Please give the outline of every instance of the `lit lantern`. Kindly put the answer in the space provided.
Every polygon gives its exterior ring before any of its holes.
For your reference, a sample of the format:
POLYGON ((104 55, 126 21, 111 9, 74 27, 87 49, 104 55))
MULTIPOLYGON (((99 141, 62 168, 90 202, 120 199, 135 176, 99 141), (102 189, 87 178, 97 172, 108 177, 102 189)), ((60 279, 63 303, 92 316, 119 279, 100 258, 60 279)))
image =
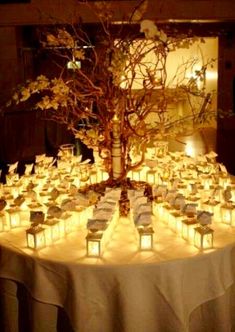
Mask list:
POLYGON ((5 212, 2 212, 1 210, 0 215, 0 232, 3 232, 4 231, 4 227, 6 222, 6 216, 5 212))
POLYGON ((178 189, 179 194, 183 195, 187 195, 188 191, 188 187, 186 183, 182 182, 181 181, 178 185, 177 189, 178 189))
POLYGON ((39 249, 45 246, 45 241, 44 228, 42 227, 38 224, 33 224, 30 228, 26 230, 27 246, 30 248, 35 249, 39 249))
POLYGON ((60 238, 60 227, 59 222, 58 220, 53 218, 54 217, 47 217, 47 220, 42 224, 46 226, 45 231, 45 237, 46 243, 47 245, 52 243, 56 241, 60 238))
POLYGON ((210 199, 202 204, 202 207, 206 210, 213 214, 214 216, 214 220, 216 221, 220 219, 220 203, 212 198, 210 198, 210 199))
POLYGON ((100 169, 101 177, 101 181, 106 181, 109 177, 109 176, 108 172, 104 169, 100 169))
POLYGON ((223 187, 224 188, 231 183, 231 180, 227 173, 224 173, 220 175, 219 178, 219 185, 223 187))
POLYGON ((179 211, 174 211, 169 214, 168 224, 169 228, 173 230, 174 232, 181 233, 182 224, 182 220, 183 214, 179 211))
POLYGON ((163 212, 163 202, 156 202, 156 200, 154 200, 153 203, 153 212, 155 216, 160 217, 162 216, 163 212))
POLYGON ((221 212, 221 221, 226 224, 233 226, 235 226, 235 205, 226 203, 222 205, 220 210, 221 212))
POLYGON ((16 184, 19 179, 19 174, 17 173, 8 173, 10 174, 6 174, 6 183, 8 186, 12 186, 16 184))
POLYGON ((194 241, 195 227, 197 224, 197 222, 195 218, 187 218, 189 219, 182 220, 182 232, 181 234, 183 239, 184 239, 190 243, 193 243, 194 241))
POLYGON ((62 158, 67 159, 71 158, 74 154, 74 150, 75 146, 74 144, 67 143, 69 144, 64 144, 60 145, 60 154, 62 158))
POLYGON ((6 210, 8 213, 9 227, 10 229, 13 228, 19 227, 21 225, 20 210, 17 206, 11 204, 10 209, 6 210))
POLYGON ((91 169, 90 176, 90 184, 94 184, 98 182, 97 178, 98 180, 98 177, 97 170, 93 169, 92 171, 91 169))
POLYGON ((165 157, 168 151, 168 147, 169 143, 166 141, 157 141, 154 143, 155 149, 155 155, 158 159, 159 158, 165 157))
POLYGON ((67 234, 71 233, 73 230, 73 219, 72 214, 66 213, 62 215, 59 220, 60 236, 61 237, 65 236, 67 234))
POLYGON ((207 226, 205 226, 201 225, 201 226, 195 228, 194 241, 194 245, 199 249, 209 249, 213 248, 213 236, 214 230, 213 230, 207 226))
POLYGON ((62 238, 64 237, 66 233, 65 230, 65 219, 61 218, 60 218, 58 222, 59 226, 59 237, 62 238))
POLYGON ((155 184, 157 180, 156 177, 156 171, 152 170, 148 170, 146 173, 146 181, 150 184, 155 184))
POLYGON ((65 234, 69 234, 69 233, 73 232, 74 228, 74 220, 73 220, 74 218, 73 213, 69 216, 70 217, 64 220, 65 228, 64 227, 65 231, 65 234))
POLYGON ((145 250, 152 250, 153 248, 153 237, 154 231, 152 227, 146 226, 144 227, 142 227, 138 228, 139 238, 139 249, 144 251, 145 250))
POLYGON ((166 224, 168 225, 170 217, 170 214, 176 210, 168 204, 163 204, 163 208, 162 217, 161 221, 166 224))
POLYGON ((101 245, 102 235, 104 235, 100 232, 93 232, 95 233, 89 232, 86 237, 86 242, 87 256, 90 257, 100 257, 101 255, 101 245))
POLYGON ((133 169, 132 172, 132 180, 139 181, 140 181, 141 177, 141 168, 137 168, 139 169, 133 169))
POLYGON ((211 185, 212 185, 213 180, 211 176, 209 175, 201 175, 201 179, 202 185, 203 185, 205 190, 209 190, 211 185))

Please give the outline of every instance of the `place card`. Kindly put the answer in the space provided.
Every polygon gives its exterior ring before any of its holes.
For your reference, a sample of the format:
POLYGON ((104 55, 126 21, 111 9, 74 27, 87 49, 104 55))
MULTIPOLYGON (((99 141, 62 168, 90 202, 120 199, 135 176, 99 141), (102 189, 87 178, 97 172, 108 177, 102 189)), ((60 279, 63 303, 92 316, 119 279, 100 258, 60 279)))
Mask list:
POLYGON ((87 224, 87 229, 90 230, 105 231, 108 226, 107 221, 106 219, 96 218, 93 219, 89 218, 87 224))
POLYGON ((30 221, 31 223, 35 223, 40 224, 38 223, 43 223, 45 219, 45 214, 41 211, 30 211, 30 221))
POLYGON ((30 175, 32 172, 34 164, 32 162, 31 164, 27 164, 25 165, 25 169, 24 174, 26 175, 30 175))
POLYGON ((48 209, 47 214, 52 217, 56 218, 60 218, 63 212, 61 208, 57 206, 53 205, 51 205, 48 209))
POLYGON ((213 213, 206 211, 198 211, 197 214, 197 221, 203 226, 204 226, 208 225, 212 223, 212 219, 213 213))
POLYGON ((17 206, 21 206, 25 201, 25 199, 23 195, 21 195, 17 196, 14 200, 14 204, 17 206))
POLYGON ((18 166, 18 161, 13 164, 9 164, 8 167, 9 165, 8 173, 13 174, 11 173, 15 173, 18 166))
POLYGON ((146 226, 151 224, 152 223, 152 219, 153 215, 151 212, 144 212, 139 214, 138 214, 134 220, 134 222, 136 226, 137 227, 142 226, 146 226))

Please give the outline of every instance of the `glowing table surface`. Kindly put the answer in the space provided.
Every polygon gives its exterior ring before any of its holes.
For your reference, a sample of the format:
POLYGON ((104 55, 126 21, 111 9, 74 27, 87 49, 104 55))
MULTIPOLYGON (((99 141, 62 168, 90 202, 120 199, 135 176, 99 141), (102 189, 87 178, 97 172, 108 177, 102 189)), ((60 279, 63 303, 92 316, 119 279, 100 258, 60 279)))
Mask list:
POLYGON ((34 298, 41 302, 63 307, 67 313, 73 327, 75 331, 109 332, 114 331, 114 326, 120 325, 119 331, 131 332, 158 331, 157 324, 157 308, 164 306, 171 310, 181 326, 181 331, 187 331, 190 317, 193 310, 202 304, 223 295, 228 288, 233 284, 235 276, 232 270, 232 261, 235 257, 235 230, 229 226, 217 223, 213 225, 214 233, 214 249, 201 252, 174 233, 162 223, 155 220, 154 225, 155 234, 153 251, 142 252, 138 251, 138 237, 132 220, 125 218, 120 218, 113 232, 101 258, 91 258, 86 256, 86 228, 82 227, 48 247, 35 251, 27 248, 26 241, 25 228, 14 229, 8 232, 0 233, 0 277, 20 282, 25 286, 34 298))

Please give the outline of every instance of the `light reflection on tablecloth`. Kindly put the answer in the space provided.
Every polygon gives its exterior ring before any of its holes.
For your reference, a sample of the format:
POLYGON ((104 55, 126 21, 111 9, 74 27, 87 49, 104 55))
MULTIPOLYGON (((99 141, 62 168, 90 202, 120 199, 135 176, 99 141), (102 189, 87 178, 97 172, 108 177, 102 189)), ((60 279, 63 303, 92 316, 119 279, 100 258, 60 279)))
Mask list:
POLYGON ((138 252, 138 237, 133 223, 127 219, 121 218, 104 251, 102 258, 86 258, 85 228, 70 234, 64 239, 59 241, 48 247, 35 252, 26 247, 25 230, 21 228, 0 234, 0 277, 12 279, 23 283, 33 296, 40 301, 64 307, 67 312, 75 331, 112 332, 111 319, 112 315, 121 315, 116 318, 120 321, 125 320, 125 332, 141 332, 145 331, 147 320, 148 332, 155 332, 154 317, 156 313, 152 308, 162 304, 156 302, 156 290, 161 296, 157 301, 163 301, 168 304, 182 325, 182 331, 187 331, 190 313, 200 305, 223 294, 233 283, 234 276, 231 270, 231 250, 234 246, 235 236, 235 230, 226 225, 218 224, 213 225, 214 231, 214 243, 215 249, 202 253, 175 234, 164 225, 155 221, 154 225, 155 231, 154 250, 149 252, 138 252), (117 313, 111 304, 116 301, 116 295, 123 309, 117 313))

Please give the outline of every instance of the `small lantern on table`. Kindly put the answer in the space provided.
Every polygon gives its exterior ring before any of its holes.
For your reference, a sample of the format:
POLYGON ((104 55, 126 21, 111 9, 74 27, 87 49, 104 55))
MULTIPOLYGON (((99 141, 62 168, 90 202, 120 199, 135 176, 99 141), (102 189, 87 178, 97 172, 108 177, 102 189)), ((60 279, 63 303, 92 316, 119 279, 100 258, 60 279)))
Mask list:
POLYGON ((87 256, 90 257, 100 257, 101 255, 101 242, 103 234, 100 232, 89 232, 86 237, 86 246, 87 256))
POLYGON ((197 204, 189 203, 187 204, 186 204, 183 210, 183 212, 186 216, 187 218, 183 220, 182 221, 182 232, 181 234, 183 239, 190 242, 191 243, 193 243, 194 239, 194 229, 197 224, 196 213, 197 213, 196 208, 197 208, 197 204))
POLYGON ((235 226, 235 207, 233 203, 231 202, 225 202, 223 205, 222 204, 220 209, 221 213, 221 219, 222 223, 224 223, 231 226, 235 226))
POLYGON ((4 199, 0 199, 0 232, 4 231, 4 227, 6 222, 6 215, 5 211, 3 211, 7 204, 7 203, 4 199))
POLYGON ((232 200, 232 190, 231 186, 227 186, 223 193, 224 204, 222 205, 221 206, 221 210, 220 208, 222 222, 229 225, 233 226, 235 225, 235 221, 234 217, 235 217, 234 213, 234 209, 235 207, 232 200))
POLYGON ((6 210, 8 214, 8 227, 6 228, 10 229, 18 227, 22 226, 21 225, 20 208, 17 206, 13 204, 12 204, 8 210, 6 210))
POLYGON ((45 225, 46 226, 44 230, 45 234, 45 240, 47 245, 49 245, 54 242, 58 240, 60 237, 60 230, 59 221, 53 217, 52 216, 48 216, 46 220, 43 225, 45 225))
POLYGON ((214 230, 207 225, 211 224, 212 220, 211 221, 212 217, 213 214, 207 211, 198 211, 197 216, 197 221, 199 222, 200 226, 195 228, 194 241, 194 245, 199 249, 209 249, 213 248, 213 236, 214 230))
POLYGON ((41 224, 34 223, 30 228, 26 230, 27 246, 32 249, 39 249, 45 246, 45 241, 44 228, 39 225, 41 224))
POLYGON ((148 250, 152 250, 153 248, 153 239, 154 231, 152 227, 150 226, 143 226, 145 227, 140 227, 138 228, 139 238, 139 249, 142 251, 148 250))

